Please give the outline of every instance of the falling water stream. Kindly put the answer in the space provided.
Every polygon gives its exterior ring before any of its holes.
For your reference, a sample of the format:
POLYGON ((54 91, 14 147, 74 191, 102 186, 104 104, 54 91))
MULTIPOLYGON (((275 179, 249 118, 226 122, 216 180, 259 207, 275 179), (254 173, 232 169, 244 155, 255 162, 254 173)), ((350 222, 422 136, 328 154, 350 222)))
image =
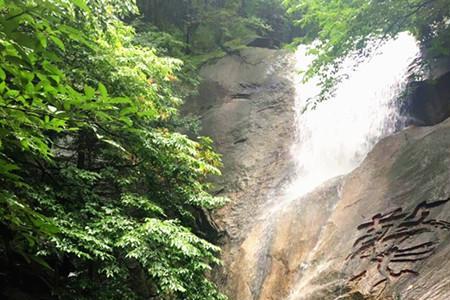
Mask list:
MULTIPOLYGON (((330 178, 348 173, 358 166, 377 141, 402 127, 402 118, 399 113, 398 97, 406 84, 410 67, 419 54, 419 48, 414 38, 407 34, 400 34, 397 38, 384 44, 375 55, 349 72, 347 79, 340 83, 334 96, 325 102, 319 104, 313 109, 305 109, 308 103, 308 99, 318 94, 320 89, 315 78, 303 84, 300 71, 305 70, 313 58, 306 54, 306 48, 301 46, 296 53, 296 71, 293 76, 296 87, 296 141, 292 147, 292 154, 296 166, 292 181, 287 186, 282 196, 265 208, 259 222, 263 223, 264 238, 261 242, 260 257, 264 257, 268 250, 273 232, 273 224, 284 209, 289 209, 290 203, 311 191, 330 178)), ((308 274, 303 274, 302 279, 291 292, 290 299, 296 299, 297 295, 302 292, 302 288, 308 281, 308 274)), ((261 259, 259 269, 266 263, 261 259)), ((352 66, 352 61, 347 61, 346 65, 352 66)))
MULTIPOLYGON (((382 138, 401 128, 403 122, 402 117, 399 113, 399 95, 405 86, 411 65, 419 53, 419 48, 414 38, 407 34, 400 34, 396 39, 388 42, 368 61, 360 65, 350 73, 348 78, 340 84, 334 97, 328 101, 320 104, 315 109, 304 112, 308 98, 312 97, 319 92, 316 79, 304 84, 298 81, 296 99, 297 121, 297 139, 291 150, 297 167, 294 181, 288 187, 283 201, 278 204, 280 209, 292 200, 297 199, 330 178, 350 172, 357 167, 374 145, 382 138)), ((314 274, 322 268, 326 268, 326 261, 316 266, 315 271, 305 271, 302 278, 290 292, 289 299, 296 299, 305 292, 305 287, 314 274)), ((305 48, 300 47, 297 52, 296 60, 298 69, 303 70, 307 67, 312 58, 307 56, 305 48)), ((310 252, 311 257, 315 254, 310 252)), ((353 65, 350 60, 348 64, 353 65)))
MULTIPOLYGON (((386 42, 375 55, 348 73, 349 77, 339 84, 335 95, 327 101, 319 104, 312 110, 305 110, 309 98, 319 93, 320 88, 314 79, 302 84, 302 75, 297 71, 306 69, 312 60, 304 47, 299 47, 295 57, 296 67, 293 78, 296 87, 295 104, 297 113, 296 124, 296 140, 291 150, 296 167, 291 181, 284 190, 278 191, 274 197, 269 197, 268 202, 254 218, 254 227, 248 232, 248 238, 242 243, 238 268, 246 266, 241 275, 248 284, 243 290, 250 288, 255 299, 268 299, 259 295, 264 289, 266 275, 270 272, 272 244, 276 239, 278 225, 293 206, 291 204, 307 200, 302 197, 332 177, 348 173, 358 166, 375 144, 382 138, 402 128, 402 117, 399 112, 399 96, 407 81, 411 65, 419 55, 420 50, 414 38, 407 34, 400 34, 396 39, 386 42)), ((323 268, 327 268, 326 262, 315 262, 314 270, 309 268, 309 257, 313 257, 316 247, 314 247, 302 261, 299 278, 289 289, 289 299, 299 299, 312 276, 323 268)), ((352 66, 352 61, 347 61, 345 65, 352 66)))
MULTIPOLYGON (((307 104, 307 99, 316 95, 319 91, 317 80, 313 79, 306 83, 301 83, 301 75, 297 75, 296 94, 297 126, 297 140, 291 149, 297 168, 294 182, 290 185, 287 191, 287 199, 296 198, 310 191, 324 181, 335 176, 347 173, 357 167, 371 149, 373 145, 383 137, 392 133, 400 128, 402 123, 396 99, 406 82, 409 68, 414 59, 419 55, 419 48, 414 38, 405 33, 399 35, 396 39, 388 42, 368 61, 360 65, 353 71, 349 73, 349 77, 340 84, 333 98, 325 102, 318 104, 316 108, 304 111, 307 104)), ((299 47, 296 56, 297 69, 304 71, 313 58, 306 55, 306 47, 299 47)), ((353 65, 350 60, 347 65, 353 65)))

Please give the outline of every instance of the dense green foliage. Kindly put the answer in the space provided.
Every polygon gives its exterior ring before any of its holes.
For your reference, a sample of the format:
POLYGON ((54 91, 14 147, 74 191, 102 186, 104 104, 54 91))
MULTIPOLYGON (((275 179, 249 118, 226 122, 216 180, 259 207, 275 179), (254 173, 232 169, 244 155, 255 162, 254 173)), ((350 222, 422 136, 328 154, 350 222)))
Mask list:
POLYGON ((226 199, 212 196, 207 177, 220 174, 220 157, 212 150, 212 141, 204 136, 192 140, 183 134, 192 123, 178 115, 178 110, 184 97, 195 92, 198 65, 209 59, 236 51, 258 38, 263 39, 266 47, 277 47, 303 32, 300 42, 316 42, 312 50, 317 56, 306 77, 321 76, 323 88, 321 99, 328 97, 339 80, 341 63, 349 56, 364 58, 376 50, 379 44, 403 31, 411 31, 429 50, 429 57, 449 56, 449 27, 450 4, 448 0, 159 0, 112 0, 0 0, 0 234, 0 297, 8 299, 23 299, 30 295, 38 299, 226 299, 208 278, 209 269, 218 264, 219 248, 206 240, 204 215, 225 203, 226 199), (292 18, 298 20, 299 32, 292 23, 292 18), (289 8, 289 15, 284 8, 282 2, 289 8))
POLYGON ((283 42, 288 42, 296 31, 289 19, 284 8, 279 0, 156 0, 139 0, 138 3, 143 13, 143 21, 151 24, 160 30, 169 33, 183 45, 183 52, 193 55, 200 55, 200 60, 210 57, 222 55, 246 45, 259 37, 266 38, 271 47, 277 47, 283 42))
POLYGON ((32 294, 34 299, 49 299, 49 293, 56 299, 147 299, 156 295, 162 299, 224 299, 205 275, 217 259, 218 248, 199 237, 196 218, 203 209, 213 209, 225 201, 210 195, 206 176, 219 173, 219 156, 212 151, 210 139, 202 138, 194 141, 177 132, 180 121, 176 111, 180 103, 177 74, 181 64, 179 60, 157 56, 158 51, 136 44, 133 28, 124 24, 120 19, 138 11, 132 1, 100 0, 0 0, 0 216, 1 298, 14 299, 21 293, 32 294))
POLYGON ((320 75, 323 89, 320 99, 328 98, 341 77, 339 71, 345 58, 351 56, 363 59, 371 54, 385 41, 396 36, 400 32, 409 31, 425 46, 430 50, 428 59, 433 59, 441 55, 448 56, 450 49, 450 32, 449 28, 450 6, 450 1, 446 0, 385 0, 381 1, 361 0, 284 0, 291 13, 296 13, 302 17, 298 21, 306 35, 297 41, 309 43, 316 41, 312 51, 317 57, 308 72, 307 79, 315 75, 320 75))

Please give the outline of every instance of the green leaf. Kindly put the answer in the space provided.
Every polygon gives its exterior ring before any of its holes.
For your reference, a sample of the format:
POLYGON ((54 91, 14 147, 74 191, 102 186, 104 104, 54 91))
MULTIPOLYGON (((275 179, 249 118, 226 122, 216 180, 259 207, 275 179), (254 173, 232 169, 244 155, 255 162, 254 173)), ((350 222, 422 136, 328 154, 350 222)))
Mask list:
POLYGON ((43 62, 42 65, 44 69, 45 70, 50 73, 53 73, 55 75, 61 75, 62 73, 55 65, 46 60, 46 61, 43 62))
POLYGON ((104 142, 109 144, 126 153, 128 153, 128 151, 118 143, 115 141, 108 139, 101 138, 103 139, 100 139, 104 142))
POLYGON ((33 260, 37 263, 42 266, 46 269, 50 271, 54 271, 53 270, 43 258, 33 255, 30 256, 32 260, 33 260))
POLYGON ((5 80, 6 79, 6 75, 3 69, 0 67, 0 78, 1 80, 5 80))
POLYGON ((85 11, 86 12, 90 12, 90 10, 85 0, 72 0, 72 3, 76 5, 79 8, 85 11))
POLYGON ((65 51, 65 47, 63 41, 58 38, 57 36, 51 35, 50 38, 57 46, 58 47, 63 51, 65 51))
POLYGON ((39 32, 37 32, 36 35, 40 43, 43 48, 47 48, 47 38, 43 33, 39 32))
POLYGON ((95 89, 89 86, 90 85, 85 85, 84 90, 85 96, 90 99, 93 98, 94 98, 95 94, 95 89))
POLYGON ((35 93, 34 92, 34 85, 30 82, 28 82, 25 87, 25 91, 29 94, 35 93))
POLYGON ((106 97, 108 97, 108 93, 106 87, 101 83, 99 83, 98 88, 98 90, 101 96, 106 97))

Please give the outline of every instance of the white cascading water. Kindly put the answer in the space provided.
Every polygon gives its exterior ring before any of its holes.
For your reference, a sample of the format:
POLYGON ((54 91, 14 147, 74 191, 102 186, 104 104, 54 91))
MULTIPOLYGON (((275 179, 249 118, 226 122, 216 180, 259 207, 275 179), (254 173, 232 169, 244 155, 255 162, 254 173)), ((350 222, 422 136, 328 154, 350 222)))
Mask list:
MULTIPOLYGON (((318 104, 315 109, 303 112, 309 98, 319 93, 320 88, 317 84, 317 80, 301 83, 302 74, 295 72, 293 81, 296 86, 296 109, 297 113, 296 128, 297 139, 291 150, 296 166, 292 181, 283 191, 275 191, 275 196, 270 195, 269 200, 257 215, 254 221, 257 225, 248 236, 254 237, 249 241, 250 249, 242 250, 243 260, 251 263, 245 268, 252 268, 252 285, 255 290, 261 291, 268 264, 270 264, 271 246, 276 232, 277 220, 283 217, 284 210, 292 208, 291 203, 330 178, 348 173, 357 167, 378 140, 400 128, 401 119, 396 99, 406 82, 410 65, 419 54, 419 48, 414 38, 406 34, 400 34, 396 39, 388 42, 368 61, 360 65, 353 71, 348 73, 349 77, 338 85, 336 94, 331 100, 318 104), (255 252, 250 251, 256 239, 258 244, 255 252)), ((326 262, 315 262, 314 269, 302 269, 301 277, 290 292, 289 300, 300 299, 309 280, 322 269, 327 267, 326 262)), ((304 70, 313 59, 307 56, 305 47, 300 47, 296 54, 297 70, 304 70)), ((304 266, 309 266, 309 259, 307 256, 304 261, 304 266)), ((315 247, 308 255, 314 258, 315 247)), ((346 62, 351 67, 352 61, 346 62)))
MULTIPOLYGON (((297 199, 330 178, 350 172, 357 167, 378 140, 399 129, 402 125, 402 119, 400 115, 397 98, 405 86, 411 65, 420 53, 419 46, 413 37, 405 33, 400 35, 395 39, 388 42, 368 61, 360 65, 350 73, 348 79, 339 84, 336 94, 333 98, 320 104, 313 110, 308 110, 302 113, 307 103, 307 99, 315 95, 320 91, 316 81, 312 80, 307 83, 301 83, 300 74, 298 78, 296 101, 297 119, 297 140, 292 149, 297 168, 294 181, 289 186, 286 191, 285 200, 292 200, 297 199)), ((301 299, 301 295, 307 293, 306 287, 311 279, 323 269, 327 269, 327 262, 323 261, 315 265, 314 270, 305 271, 290 293, 288 300, 301 299)), ((297 68, 304 71, 313 58, 305 55, 306 49, 301 46, 297 52, 297 68)), ((289 201, 282 201, 277 208, 285 207, 289 201)), ((315 248, 313 249, 309 257, 314 257, 315 248)), ((350 60, 347 65, 353 65, 350 60)), ((307 258, 305 264, 309 263, 307 258)))
MULTIPOLYGON (((336 94, 332 99, 317 105, 316 109, 304 111, 307 103, 307 99, 319 93, 318 81, 313 79, 306 83, 301 83, 301 75, 297 74, 296 95, 297 125, 297 142, 292 148, 293 156, 296 161, 297 169, 295 179, 286 192, 286 199, 294 199, 310 191, 321 183, 333 177, 350 172, 357 166, 371 149, 373 145, 383 137, 394 132, 401 120, 398 111, 398 105, 395 101, 406 81, 408 69, 413 61, 419 54, 419 48, 415 39, 404 32, 395 39, 385 43, 370 60, 360 65, 353 71, 349 73, 349 77, 339 84, 336 94)), ((296 53, 297 70, 305 70, 313 58, 306 55, 306 48, 301 46, 296 53)), ((347 65, 353 65, 350 60, 347 65)))

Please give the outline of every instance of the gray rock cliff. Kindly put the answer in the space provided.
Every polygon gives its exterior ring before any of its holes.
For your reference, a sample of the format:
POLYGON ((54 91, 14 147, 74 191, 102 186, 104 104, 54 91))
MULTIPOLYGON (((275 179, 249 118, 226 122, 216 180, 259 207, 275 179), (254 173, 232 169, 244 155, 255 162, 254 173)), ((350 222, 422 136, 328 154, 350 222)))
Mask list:
MULTIPOLYGON (((381 140, 353 172, 330 180, 306 195, 279 206, 275 205, 280 198, 280 190, 288 179, 293 164, 289 148, 295 138, 294 121, 294 97, 293 84, 290 80, 291 54, 277 50, 249 48, 234 56, 229 56, 203 68, 200 95, 187 104, 185 111, 201 115, 202 133, 212 137, 224 161, 223 177, 216 179, 217 193, 230 196, 231 202, 212 216, 223 236, 222 241, 224 267, 214 273, 216 281, 230 298, 238 300, 275 299, 301 300, 362 299, 442 300, 450 298, 450 119, 425 109, 428 127, 413 126, 381 140)), ((442 83, 433 95, 437 113, 448 107, 448 88, 442 83)), ((426 94, 413 96, 416 102, 424 103, 426 94)), ((423 111, 415 103, 408 111, 423 111)), ((444 81, 444 76, 434 82, 444 81)))

